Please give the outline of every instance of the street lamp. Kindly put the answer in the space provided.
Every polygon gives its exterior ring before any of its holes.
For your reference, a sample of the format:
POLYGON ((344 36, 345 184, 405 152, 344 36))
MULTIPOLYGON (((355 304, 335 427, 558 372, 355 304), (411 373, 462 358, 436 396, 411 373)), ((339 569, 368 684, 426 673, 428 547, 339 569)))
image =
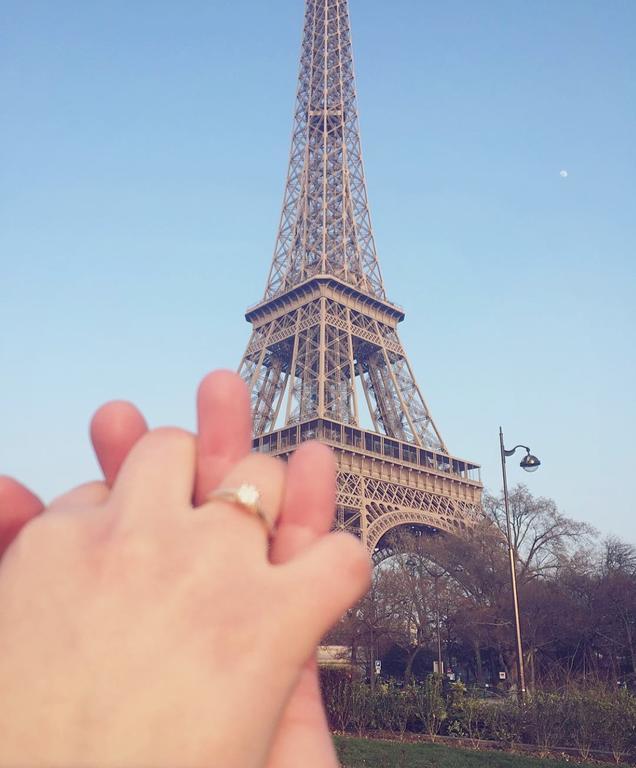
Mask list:
POLYGON ((442 654, 441 633, 441 618, 440 611, 439 588, 438 581, 444 575, 445 571, 444 569, 431 569, 425 566, 423 566, 426 571, 434 580, 435 597, 436 617, 437 660, 438 666, 437 672, 441 677, 444 673, 444 667, 442 654))
POLYGON ((441 621, 438 580, 447 572, 444 568, 432 569, 420 561, 419 563, 410 558, 407 561, 407 566, 414 568, 425 570, 428 575, 432 577, 434 581, 435 599, 436 623, 437 657, 437 672, 441 677, 443 674, 443 662, 441 636, 441 621))
POLYGON ((532 454, 527 446, 519 445, 510 450, 505 450, 503 431, 500 426, 500 443, 504 493, 504 500, 506 520, 508 548, 515 620, 515 627, 517 655, 518 685, 519 689, 518 693, 520 701, 524 700, 526 691, 519 607, 516 570, 515 550, 513 546, 509 506, 509 500, 507 483, 506 458, 513 456, 520 447, 527 452, 520 464, 521 468, 530 473, 535 472, 541 464, 540 460, 532 454))

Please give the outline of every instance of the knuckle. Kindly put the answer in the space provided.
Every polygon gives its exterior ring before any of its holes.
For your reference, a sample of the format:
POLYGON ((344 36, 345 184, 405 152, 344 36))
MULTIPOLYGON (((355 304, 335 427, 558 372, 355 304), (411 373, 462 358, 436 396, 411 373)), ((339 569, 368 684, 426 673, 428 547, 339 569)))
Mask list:
POLYGON ((151 431, 143 439, 147 446, 153 450, 166 451, 164 450, 174 451, 182 454, 193 455, 196 449, 194 436, 188 432, 179 428, 173 427, 162 427, 151 431))
POLYGON ((169 442, 177 444, 190 445, 193 441, 193 436, 187 431, 177 427, 161 427, 150 431, 149 437, 160 442, 169 442))
POLYGON ((285 473, 285 464, 279 459, 259 453, 253 453, 245 459, 247 465, 250 472, 270 478, 275 482, 282 480, 285 473))
POLYGON ((76 516, 47 511, 28 522, 21 530, 12 544, 10 551, 13 557, 22 558, 32 561, 53 553, 61 554, 68 551, 69 547, 76 543, 80 532, 76 516))
POLYGON ((95 481, 83 484, 55 499, 47 507, 48 512, 68 510, 72 508, 97 505, 105 501, 108 496, 109 490, 104 481, 95 481))

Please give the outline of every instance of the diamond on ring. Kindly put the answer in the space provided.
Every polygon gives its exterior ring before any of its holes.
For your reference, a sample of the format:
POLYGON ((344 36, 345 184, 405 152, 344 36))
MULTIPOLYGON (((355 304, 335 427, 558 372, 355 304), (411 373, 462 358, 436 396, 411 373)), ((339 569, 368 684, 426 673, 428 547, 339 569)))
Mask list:
POLYGON ((273 525, 269 518, 260 505, 261 495, 259 491, 254 485, 247 483, 243 483, 238 488, 232 489, 217 489, 208 495, 207 501, 224 501, 238 506, 248 513, 258 517, 264 526, 270 538, 273 533, 273 525))
POLYGON ((249 484, 243 484, 236 490, 236 498, 239 503, 251 508, 256 508, 260 501, 260 493, 257 488, 249 484))

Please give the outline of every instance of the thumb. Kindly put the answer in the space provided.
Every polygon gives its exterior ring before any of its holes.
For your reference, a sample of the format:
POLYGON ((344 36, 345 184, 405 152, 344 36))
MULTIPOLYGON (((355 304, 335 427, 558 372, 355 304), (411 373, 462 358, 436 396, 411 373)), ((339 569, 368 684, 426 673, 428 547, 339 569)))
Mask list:
POLYGON ((310 655, 320 640, 348 609, 352 607, 368 591, 371 580, 371 560, 365 548, 358 539, 348 533, 335 533, 323 537, 309 549, 288 564, 280 567, 286 577, 289 594, 285 602, 287 609, 288 630, 300 639, 302 644, 302 662, 310 655))

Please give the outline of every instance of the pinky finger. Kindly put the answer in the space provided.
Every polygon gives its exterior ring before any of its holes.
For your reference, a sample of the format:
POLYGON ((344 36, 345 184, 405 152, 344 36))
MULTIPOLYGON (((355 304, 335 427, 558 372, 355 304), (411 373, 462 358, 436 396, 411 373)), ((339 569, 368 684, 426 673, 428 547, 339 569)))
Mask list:
POLYGON ((348 533, 332 533, 321 538, 313 546, 286 565, 279 567, 288 581, 287 604, 289 608, 288 619, 296 633, 301 626, 304 634, 306 658, 313 648, 342 615, 364 595, 371 583, 371 560, 362 543, 348 533))

